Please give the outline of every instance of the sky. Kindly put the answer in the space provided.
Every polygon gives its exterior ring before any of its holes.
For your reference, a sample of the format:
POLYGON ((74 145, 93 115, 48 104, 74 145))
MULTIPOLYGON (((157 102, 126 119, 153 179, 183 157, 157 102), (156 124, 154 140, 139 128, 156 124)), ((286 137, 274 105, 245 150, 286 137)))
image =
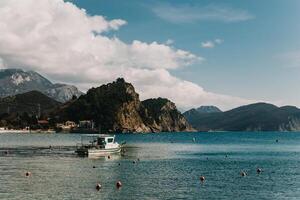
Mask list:
POLYGON ((39 72, 54 82, 62 82, 74 84, 84 91, 93 86, 97 86, 115 80, 118 76, 133 84, 142 99, 161 96, 171 99, 182 110, 203 105, 215 105, 224 110, 259 101, 269 102, 278 105, 293 105, 300 106, 300 92, 299 88, 300 72, 300 27, 297 19, 300 19, 300 0, 274 0, 208 1, 173 0, 168 1, 142 0, 119 1, 113 0, 74 0, 70 1, 56 0, 1 0, 0 5, 0 68, 11 68, 18 67, 39 72))

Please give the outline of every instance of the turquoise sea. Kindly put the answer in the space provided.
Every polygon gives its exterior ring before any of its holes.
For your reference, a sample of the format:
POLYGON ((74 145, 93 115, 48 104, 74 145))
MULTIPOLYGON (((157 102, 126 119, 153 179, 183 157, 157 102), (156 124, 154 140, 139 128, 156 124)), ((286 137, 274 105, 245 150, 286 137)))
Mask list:
POLYGON ((74 147, 80 140, 80 134, 0 134, 0 199, 20 199, 24 200, 41 199, 124 199, 132 200, 139 199, 231 199, 256 199, 300 199, 300 133, 258 132, 230 132, 216 133, 210 132, 208 133, 172 133, 150 134, 127 134, 117 135, 117 142, 126 141, 126 152, 124 156, 115 155, 110 158, 93 159, 78 157, 74 154, 74 147), (119 179, 123 185, 120 189, 115 188, 115 184, 119 179), (101 183, 102 188, 99 192, 95 188, 97 182, 101 183), (29 177, 24 176, 27 170, 33 174, 29 177), (263 173, 257 174, 256 170, 258 167, 262 169, 263 173), (248 176, 242 177, 240 171, 245 171, 248 176), (199 176, 205 176, 205 182, 200 181, 199 176))

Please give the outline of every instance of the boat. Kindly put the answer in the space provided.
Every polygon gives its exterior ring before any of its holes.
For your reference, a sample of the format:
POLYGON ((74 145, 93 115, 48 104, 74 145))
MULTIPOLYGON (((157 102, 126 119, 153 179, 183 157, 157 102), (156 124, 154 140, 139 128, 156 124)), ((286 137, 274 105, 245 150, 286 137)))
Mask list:
POLYGON ((102 134, 98 135, 92 135, 82 136, 81 139, 81 143, 77 145, 75 153, 76 153, 80 156, 104 156, 115 153, 119 153, 121 152, 121 148, 122 146, 115 141, 115 135, 111 135, 102 134))

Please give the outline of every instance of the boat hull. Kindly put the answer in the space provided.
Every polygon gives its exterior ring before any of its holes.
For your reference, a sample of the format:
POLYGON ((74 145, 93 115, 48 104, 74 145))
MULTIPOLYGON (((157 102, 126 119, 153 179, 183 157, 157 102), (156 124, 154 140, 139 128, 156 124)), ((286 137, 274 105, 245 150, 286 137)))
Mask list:
POLYGON ((77 149, 76 152, 79 156, 104 156, 116 153, 120 153, 121 151, 121 147, 117 147, 119 148, 103 149, 77 149))

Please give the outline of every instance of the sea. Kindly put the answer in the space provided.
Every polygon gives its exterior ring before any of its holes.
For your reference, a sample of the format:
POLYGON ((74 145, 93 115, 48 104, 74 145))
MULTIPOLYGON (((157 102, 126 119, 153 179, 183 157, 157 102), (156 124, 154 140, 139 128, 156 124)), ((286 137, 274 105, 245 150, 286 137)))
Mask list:
POLYGON ((25 200, 40 199, 44 200, 51 199, 113 199, 132 200, 143 199, 147 200, 190 199, 226 199, 230 200, 241 199, 253 200, 264 199, 300 199, 300 133, 294 132, 201 132, 197 133, 166 133, 144 134, 116 134, 116 139, 119 143, 126 142, 124 155, 117 154, 110 157, 91 158, 85 157, 78 157, 74 152, 77 143, 81 142, 81 134, 0 134, 0 199, 12 199, 25 200), (121 181, 123 187, 117 188, 116 181, 121 181), (96 183, 101 184, 102 188, 96 191, 96 183), (205 181, 200 180, 201 175, 205 177, 205 181), (245 172, 247 176, 241 176, 241 172, 245 172), (30 171, 30 175, 26 177, 25 173, 30 171), (257 173, 259 167, 262 171, 257 173))

